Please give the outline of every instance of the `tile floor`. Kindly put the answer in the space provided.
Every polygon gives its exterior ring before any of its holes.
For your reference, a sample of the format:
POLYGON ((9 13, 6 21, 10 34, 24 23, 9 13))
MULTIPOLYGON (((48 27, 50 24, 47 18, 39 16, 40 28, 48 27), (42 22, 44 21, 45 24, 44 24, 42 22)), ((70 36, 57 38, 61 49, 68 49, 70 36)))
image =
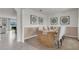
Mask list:
POLYGON ((16 36, 14 32, 12 33, 11 32, 4 34, 0 34, 1 38, 0 36, 0 50, 25 50, 36 49, 30 45, 29 45, 26 43, 17 42, 16 39, 15 35, 16 36), (14 37, 13 35, 14 34, 14 37))
POLYGON ((58 49, 56 48, 48 48, 39 43, 39 42, 36 38, 32 38, 32 39, 25 40, 25 42, 23 43, 17 42, 15 39, 11 44, 8 39, 6 39, 0 40, 0 50, 64 50, 62 49, 67 50, 75 50, 73 49, 78 50, 79 50, 79 41, 75 39, 70 38, 66 38, 63 42, 63 43, 62 47, 58 49))
POLYGON ((63 44, 61 48, 59 49, 68 50, 79 50, 79 41, 76 39, 70 38, 66 38, 63 42, 63 44))
POLYGON ((41 44, 39 42, 36 38, 31 38, 33 39, 29 39, 25 41, 26 43, 40 50, 79 50, 79 41, 76 39, 69 38, 65 38, 61 47, 62 48, 53 47, 55 48, 48 48, 41 44))
POLYGON ((9 40, 0 40, 0 50, 29 50, 33 49, 31 50, 36 49, 30 45, 26 43, 16 42, 15 40, 11 43, 10 44, 9 40))

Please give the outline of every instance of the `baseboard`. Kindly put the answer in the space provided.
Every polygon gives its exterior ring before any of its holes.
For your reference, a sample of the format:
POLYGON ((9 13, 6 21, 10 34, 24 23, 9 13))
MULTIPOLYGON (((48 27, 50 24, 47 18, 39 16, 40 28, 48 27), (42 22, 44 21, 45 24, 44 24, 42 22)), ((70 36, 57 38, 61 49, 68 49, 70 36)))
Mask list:
POLYGON ((78 39, 78 36, 77 36, 65 35, 65 37, 73 38, 78 39))

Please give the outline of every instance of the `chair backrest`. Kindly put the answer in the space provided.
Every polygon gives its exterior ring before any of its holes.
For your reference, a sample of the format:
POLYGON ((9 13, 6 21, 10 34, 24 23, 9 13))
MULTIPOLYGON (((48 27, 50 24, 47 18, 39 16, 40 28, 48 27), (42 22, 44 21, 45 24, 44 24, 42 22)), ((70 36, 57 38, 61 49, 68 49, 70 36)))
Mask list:
POLYGON ((66 31, 66 27, 65 26, 61 26, 59 32, 59 40, 62 39, 62 38, 64 35, 66 31))
POLYGON ((43 27, 41 25, 38 29, 39 31, 43 31, 43 27))

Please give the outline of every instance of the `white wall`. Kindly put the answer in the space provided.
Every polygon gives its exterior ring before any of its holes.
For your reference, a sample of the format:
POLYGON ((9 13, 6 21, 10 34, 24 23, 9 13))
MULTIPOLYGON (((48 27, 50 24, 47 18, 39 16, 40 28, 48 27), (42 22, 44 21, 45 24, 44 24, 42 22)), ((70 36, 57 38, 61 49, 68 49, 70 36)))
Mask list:
MULTIPOLYGON (((22 18, 21 19, 19 18, 18 22, 20 20, 19 24, 20 25, 18 30, 21 29, 21 31, 22 33, 19 33, 19 34, 22 34, 22 40, 24 39, 24 27, 28 27, 28 26, 34 26, 34 25, 32 25, 30 24, 30 15, 36 15, 36 16, 40 17, 40 16, 44 18, 44 25, 49 25, 49 22, 48 21, 49 21, 49 17, 54 17, 55 16, 58 17, 58 21, 60 19, 60 16, 70 16, 70 25, 68 25, 70 27, 72 26, 72 27, 77 27, 78 26, 78 9, 69 10, 70 11, 62 12, 62 13, 57 13, 48 17, 47 15, 45 15, 36 11, 30 9, 22 9, 22 18), (21 25, 20 23, 22 23, 21 25), (21 26, 23 26, 21 27, 21 26), (22 28, 22 29, 21 28, 22 28)), ((58 25, 60 25, 60 23, 58 25)), ((36 24, 35 26, 37 26, 36 24)), ((17 31, 20 32, 20 31, 17 31)), ((20 36, 21 36, 21 35, 20 36)))
MULTIPOLYGON (((34 15, 40 17, 40 16, 43 17, 44 21, 44 25, 48 24, 47 23, 47 19, 46 15, 43 14, 30 9, 24 9, 23 12, 23 18, 22 16, 23 20, 23 25, 24 27, 28 26, 32 26, 30 23, 30 15, 34 15)), ((35 24, 35 26, 36 26, 36 25, 35 24)))
MULTIPOLYGON (((54 16, 58 17, 58 21, 60 21, 60 16, 70 16, 70 25, 67 26, 77 27, 78 25, 78 9, 74 9, 64 12, 54 14, 48 17, 48 16, 33 10, 29 9, 23 9, 23 18, 22 16, 23 20, 23 26, 25 27, 30 25, 30 15, 35 15, 39 17, 40 16, 44 18, 44 25, 49 25, 50 21, 49 23, 49 17, 54 17, 54 16)), ((59 24, 57 25, 60 25, 60 22, 58 22, 59 24)))
MULTIPOLYGON (((31 25, 30 24, 30 15, 43 16, 45 18, 45 16, 44 15, 30 9, 29 9, 15 8, 17 9, 15 9, 17 13, 17 41, 20 42, 24 42, 24 28, 29 26, 33 26, 31 25)), ((36 24, 35 26, 37 26, 36 24)), ((47 19, 45 19, 45 20, 46 20, 47 19)), ((45 21, 45 23, 46 23, 46 22, 45 21)))
POLYGON ((30 22, 30 15, 34 15, 38 17, 43 17, 44 21, 44 25, 48 24, 47 23, 47 19, 46 15, 43 14, 30 9, 22 9, 22 39, 24 39, 24 29, 25 27, 34 26, 35 27, 36 26, 37 28, 38 24, 36 25, 31 25, 30 22))
MULTIPOLYGON (((60 23, 60 17, 63 16, 70 16, 70 24, 68 25, 66 25, 66 31, 64 31, 64 33, 66 36, 77 37, 77 33, 78 21, 78 9, 73 9, 71 10, 59 13, 54 14, 50 17, 58 17, 58 25, 61 26, 60 23), (71 27, 72 27, 72 28, 71 29, 71 27), (72 33, 72 31, 73 31, 73 32, 72 33)), ((63 31, 59 32, 62 34, 63 34, 63 31)), ((65 27, 65 26, 64 25, 64 27, 65 27)))
POLYGON ((53 15, 51 15, 51 17, 55 17, 53 16, 58 17, 58 21, 59 21, 58 25, 60 25, 60 17, 63 16, 70 16, 70 25, 67 26, 72 27, 70 26, 75 27, 79 26, 78 25, 78 9, 72 9, 74 10, 64 11, 66 12, 57 13, 53 15))

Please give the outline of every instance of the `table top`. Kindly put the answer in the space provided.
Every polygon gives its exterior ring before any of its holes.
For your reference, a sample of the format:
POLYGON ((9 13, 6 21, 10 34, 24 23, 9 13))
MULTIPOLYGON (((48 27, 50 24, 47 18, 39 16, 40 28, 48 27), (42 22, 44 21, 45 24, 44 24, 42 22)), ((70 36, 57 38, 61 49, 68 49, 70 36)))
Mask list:
POLYGON ((56 30, 45 30, 42 32, 59 32, 56 30))

